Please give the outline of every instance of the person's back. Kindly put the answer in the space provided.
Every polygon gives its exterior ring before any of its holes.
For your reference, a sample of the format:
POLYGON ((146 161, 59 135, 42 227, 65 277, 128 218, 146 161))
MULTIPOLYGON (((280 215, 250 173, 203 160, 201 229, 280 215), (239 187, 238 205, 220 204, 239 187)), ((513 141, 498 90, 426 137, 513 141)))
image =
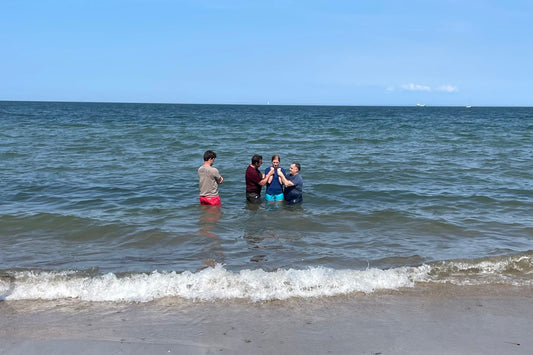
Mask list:
POLYGON ((202 165, 198 170, 200 196, 219 196, 218 189, 218 185, 217 181, 220 175, 217 169, 210 166, 202 165))
POLYGON ((216 153, 207 150, 204 154, 204 163, 198 170, 200 195, 199 200, 202 205, 220 205, 221 203, 218 191, 218 185, 222 183, 223 179, 218 170, 212 166, 216 157, 216 153))

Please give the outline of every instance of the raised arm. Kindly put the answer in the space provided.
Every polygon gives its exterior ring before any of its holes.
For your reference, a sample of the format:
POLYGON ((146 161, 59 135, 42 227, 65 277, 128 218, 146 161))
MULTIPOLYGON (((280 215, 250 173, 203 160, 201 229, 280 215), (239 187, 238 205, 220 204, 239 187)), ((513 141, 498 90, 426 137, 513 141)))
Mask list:
POLYGON ((294 183, 288 180, 282 172, 280 167, 279 169, 278 167, 278 175, 280 178, 282 182, 285 186, 294 186, 294 183))
MULTIPOLYGON (((273 176, 274 175, 270 176, 267 182, 267 184, 271 184, 273 179, 273 176)), ((272 168, 274 167, 270 167, 269 170, 269 172, 275 169, 272 168)))
POLYGON ((266 184, 273 175, 275 171, 273 170, 275 169, 271 169, 266 175, 264 175, 263 179, 259 181, 259 185, 263 186, 266 185, 266 184))

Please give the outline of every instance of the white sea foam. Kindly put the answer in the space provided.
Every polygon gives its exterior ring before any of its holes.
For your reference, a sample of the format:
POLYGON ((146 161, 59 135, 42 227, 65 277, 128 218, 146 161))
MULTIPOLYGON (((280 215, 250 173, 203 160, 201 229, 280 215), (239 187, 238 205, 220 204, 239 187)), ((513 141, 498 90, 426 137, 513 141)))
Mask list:
POLYGON ((237 273, 226 270, 223 266, 218 265, 214 268, 206 269, 196 273, 154 272, 147 274, 136 274, 119 277, 112 273, 90 277, 77 275, 70 272, 16 272, 10 282, 4 280, 0 285, 0 290, 5 300, 38 299, 52 299, 75 298, 88 301, 123 301, 144 302, 165 297, 181 297, 187 299, 208 300, 241 298, 256 301, 279 299, 285 299, 293 297, 311 297, 330 296, 355 292, 369 293, 382 289, 397 289, 403 287, 413 287, 415 282, 428 273, 424 268, 402 268, 386 270, 370 269, 362 271, 354 270, 335 270, 321 267, 304 270, 291 269, 268 272, 261 270, 243 270, 237 273))
POLYGON ((232 272, 219 265, 195 273, 187 271, 182 273, 164 272, 141 273, 122 276, 118 276, 112 273, 92 276, 72 271, 55 272, 37 271, 18 271, 10 273, 9 277, 0 277, 0 299, 11 300, 36 299, 60 299, 73 298, 88 301, 112 301, 145 302, 166 297, 176 297, 199 300, 236 299, 248 299, 253 301, 280 300, 296 297, 304 298, 342 295, 356 292, 371 293, 380 290, 395 290, 406 287, 414 287, 417 282, 435 282, 462 285, 501 283, 517 285, 531 285, 532 258, 527 255, 489 260, 447 261, 415 267, 402 267, 385 270, 371 268, 364 270, 337 270, 321 267, 310 268, 303 270, 285 269, 269 272, 260 269, 232 272))

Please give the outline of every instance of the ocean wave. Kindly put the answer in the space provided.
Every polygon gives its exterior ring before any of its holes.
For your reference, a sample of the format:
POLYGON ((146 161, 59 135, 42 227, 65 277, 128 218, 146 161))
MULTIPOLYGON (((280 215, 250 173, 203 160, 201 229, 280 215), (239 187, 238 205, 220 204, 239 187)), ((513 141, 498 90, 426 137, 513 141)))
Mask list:
POLYGON ((270 272, 260 269, 235 272, 225 269, 222 264, 196 272, 158 272, 117 275, 113 273, 101 274, 92 274, 80 271, 5 271, 0 274, 0 300, 30 300, 79 299, 84 301, 139 302, 147 302, 166 297, 175 297, 194 300, 209 301, 229 299, 248 299, 252 301, 284 300, 290 298, 304 298, 333 296, 354 293, 371 293, 381 290, 397 290, 401 288, 412 288, 421 283, 450 283, 456 285, 500 284, 518 286, 533 286, 533 252, 528 252, 518 255, 468 260, 456 260, 439 262, 412 267, 400 267, 384 270, 373 268, 362 270, 338 270, 321 267, 312 267, 304 270, 284 269, 270 272))

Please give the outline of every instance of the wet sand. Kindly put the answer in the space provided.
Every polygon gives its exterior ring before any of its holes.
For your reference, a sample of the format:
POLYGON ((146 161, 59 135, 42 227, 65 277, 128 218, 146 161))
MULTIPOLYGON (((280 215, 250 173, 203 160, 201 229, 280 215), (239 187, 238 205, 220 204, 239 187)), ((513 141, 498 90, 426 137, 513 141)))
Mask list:
POLYGON ((0 354, 225 354, 462 354, 533 354, 533 293, 531 288, 487 287, 452 287, 448 286, 436 287, 368 295, 358 294, 348 296, 255 303, 242 300, 207 302, 197 302, 169 299, 144 304, 90 303, 73 300, 63 301, 0 301, 0 354))

